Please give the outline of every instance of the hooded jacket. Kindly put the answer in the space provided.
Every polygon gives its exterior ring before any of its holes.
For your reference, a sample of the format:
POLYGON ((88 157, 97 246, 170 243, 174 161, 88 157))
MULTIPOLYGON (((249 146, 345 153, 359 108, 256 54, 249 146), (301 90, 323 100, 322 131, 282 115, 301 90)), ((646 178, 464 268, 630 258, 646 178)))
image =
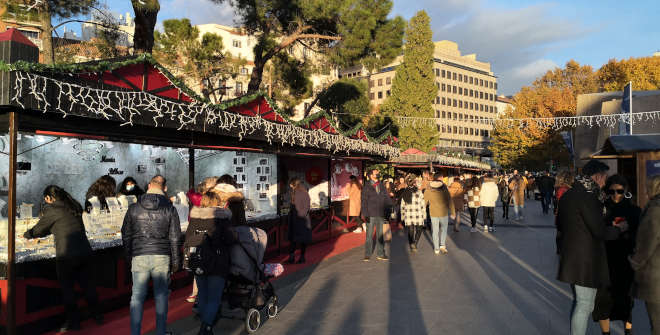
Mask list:
POLYGON ((429 213, 431 217, 447 217, 449 214, 454 215, 455 211, 454 203, 451 198, 450 192, 445 184, 434 181, 430 183, 430 187, 424 194, 425 203, 429 206, 429 213))
POLYGON ((210 237, 212 245, 219 250, 217 265, 210 273, 205 273, 208 275, 218 275, 226 277, 229 272, 229 262, 230 248, 236 239, 231 228, 231 223, 232 213, 229 209, 213 207, 193 207, 190 213, 190 220, 185 239, 184 249, 191 247, 199 247, 202 243, 206 234, 210 237))
POLYGON ((149 191, 140 197, 137 203, 131 205, 126 213, 121 230, 124 249, 129 260, 134 256, 147 255, 170 255, 173 270, 178 270, 181 264, 181 257, 179 250, 181 235, 181 230, 178 213, 174 207, 161 191, 149 191))

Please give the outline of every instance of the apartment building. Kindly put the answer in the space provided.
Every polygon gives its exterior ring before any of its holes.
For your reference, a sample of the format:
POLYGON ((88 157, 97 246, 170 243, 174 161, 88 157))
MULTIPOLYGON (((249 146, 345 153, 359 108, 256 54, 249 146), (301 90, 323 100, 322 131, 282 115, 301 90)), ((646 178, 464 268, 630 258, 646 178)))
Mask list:
POLYGON ((120 46, 129 48, 133 46, 133 39, 135 28, 135 23, 130 13, 128 12, 124 15, 115 13, 111 11, 107 10, 103 12, 94 11, 92 14, 89 22, 84 22, 81 24, 82 40, 87 41, 98 37, 100 30, 108 29, 102 26, 103 22, 107 22, 109 19, 116 24, 116 28, 118 33, 117 45, 120 46), (107 14, 110 18, 106 17, 107 14))
POLYGON ((502 96, 503 95, 496 97, 496 107, 498 119, 504 117, 509 109, 515 110, 515 106, 514 101, 512 97, 502 96))
POLYGON ((12 17, 11 12, 10 15, 4 16, 7 7, 0 5, 0 22, 0 32, 3 32, 9 29, 14 28, 18 30, 41 50, 43 46, 42 37, 42 31, 40 23, 38 19, 36 11, 35 11, 22 20, 17 20, 12 17))
MULTIPOLYGON (((490 63, 478 61, 475 54, 461 55, 457 43, 450 41, 444 40, 435 42, 434 59, 434 68, 435 82, 438 89, 438 93, 433 102, 437 120, 438 140, 438 149, 443 150, 449 150, 470 151, 478 153, 488 146, 493 125, 486 120, 497 116, 496 102, 497 98, 497 78, 491 70, 490 63)), ((379 107, 391 93, 391 88, 397 67, 404 59, 400 56, 390 64, 375 73, 371 73, 360 67, 345 68, 340 71, 340 77, 351 78, 362 78, 369 81, 369 99, 374 106, 379 107)))

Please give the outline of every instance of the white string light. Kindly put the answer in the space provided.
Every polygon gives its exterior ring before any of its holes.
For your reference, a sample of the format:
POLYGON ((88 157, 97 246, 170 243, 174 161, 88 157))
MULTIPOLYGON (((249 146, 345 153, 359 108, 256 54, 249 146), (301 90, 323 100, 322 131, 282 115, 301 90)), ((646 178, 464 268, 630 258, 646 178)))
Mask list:
POLYGON ((121 122, 121 126, 132 126, 137 123, 149 122, 142 120, 144 111, 152 113, 152 121, 155 127, 163 127, 164 122, 175 121, 177 130, 195 130, 201 126, 204 132, 220 131, 234 134, 241 140, 246 136, 262 133, 269 144, 276 142, 286 145, 325 149, 334 153, 342 152, 347 154, 358 152, 376 155, 387 158, 397 157, 400 153, 398 149, 390 146, 350 138, 340 135, 329 134, 321 130, 310 130, 291 124, 276 123, 257 116, 251 117, 221 110, 209 104, 193 103, 188 104, 175 102, 141 91, 122 91, 97 89, 74 84, 27 72, 15 71, 14 94, 11 100, 24 109, 26 99, 33 98, 38 111, 61 113, 65 119, 69 115, 89 116, 121 122), (55 88, 49 90, 49 85, 55 88))

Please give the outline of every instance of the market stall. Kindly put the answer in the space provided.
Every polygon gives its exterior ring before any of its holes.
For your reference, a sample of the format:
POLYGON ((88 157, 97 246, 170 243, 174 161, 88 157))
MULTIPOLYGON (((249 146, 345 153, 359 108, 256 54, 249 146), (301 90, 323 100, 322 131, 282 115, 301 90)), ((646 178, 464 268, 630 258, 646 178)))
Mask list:
MULTIPOLYGON (((314 216, 320 227, 331 218, 328 199, 331 192, 329 180, 330 159, 334 156, 358 156, 364 159, 386 159, 399 154, 397 149, 380 143, 349 138, 329 123, 293 122, 277 111, 277 105, 261 92, 216 105, 203 100, 147 55, 80 64, 51 66, 20 61, 39 51, 26 40, 5 39, 0 36, 0 46, 21 52, 4 53, 9 56, 0 63, 0 209, 3 215, 0 226, 0 289, 3 325, 10 329, 18 324, 20 333, 37 333, 50 328, 61 320, 63 311, 54 270, 55 266, 52 238, 33 241, 22 240, 22 232, 36 224, 43 187, 50 184, 60 185, 82 202, 91 183, 103 174, 113 176, 118 183, 130 175, 142 186, 156 173, 168 178, 168 192, 179 212, 182 228, 186 228, 188 205, 184 193, 205 177, 227 174, 233 176, 246 196, 246 215, 249 223, 264 228, 269 234, 269 252, 278 252, 283 242, 282 214, 286 214, 282 183, 290 174, 302 176, 313 190, 313 202, 320 214, 314 216), (299 166, 311 167, 302 171, 299 166)), ((95 250, 95 262, 98 266, 99 294, 105 310, 126 302, 130 289, 130 277, 123 259, 119 230, 126 208, 136 199, 117 197, 109 200, 109 211, 93 210, 84 219, 88 236, 95 250)), ((178 273, 174 285, 184 285, 189 279, 185 273, 178 273)), ((316 239, 329 238, 329 234, 318 234, 316 239)))
POLYGON ((607 160, 616 160, 617 171, 615 172, 624 176, 628 181, 633 197, 633 201, 642 208, 648 203, 646 186, 648 179, 653 176, 660 175, 660 135, 656 134, 642 134, 640 135, 620 135, 610 136, 606 141, 599 153, 592 155, 592 158, 607 160))

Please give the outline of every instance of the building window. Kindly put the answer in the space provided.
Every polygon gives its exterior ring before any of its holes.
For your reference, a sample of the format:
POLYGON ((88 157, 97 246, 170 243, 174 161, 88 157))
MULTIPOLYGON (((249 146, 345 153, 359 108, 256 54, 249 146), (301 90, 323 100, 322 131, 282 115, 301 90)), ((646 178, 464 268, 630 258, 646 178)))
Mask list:
POLYGON ((457 134, 457 127, 455 126, 453 126, 453 133, 456 134, 457 134))
POLYGON ((463 114, 459 114, 459 121, 463 121, 463 114))
POLYGON ((474 110, 474 103, 472 102, 470 102, 469 110, 470 108, 470 110, 474 110))
POLYGON ((459 74, 459 81, 461 81, 462 83, 463 79, 463 75, 461 74, 459 74))
POLYGON ((233 46, 233 47, 237 48, 241 48, 241 41, 237 40, 233 40, 232 44, 233 46))
POLYGON ((378 79, 378 86, 382 86, 382 79, 378 79))
POLYGON ((248 73, 248 72, 247 68, 241 68, 241 74, 243 75, 247 75, 248 73))
POLYGON ((242 83, 240 82, 236 82, 236 90, 237 94, 242 94, 242 83))
POLYGON ((442 118, 446 118, 446 112, 444 111, 442 111, 442 118))
POLYGON ((389 85, 391 84, 391 77, 387 77, 386 80, 386 84, 389 85))
POLYGON ((441 70, 441 77, 444 78, 445 78, 445 70, 441 70))
POLYGON ((369 82, 369 87, 374 87, 374 82, 375 81, 371 80, 369 82))
POLYGON ((458 94, 461 95, 463 94, 463 90, 462 87, 459 87, 458 90, 458 94))
POLYGON ((494 89, 497 90, 498 88, 496 81, 494 84, 494 89))
POLYGON ((474 135, 474 129, 472 128, 470 128, 470 135, 474 135))
POLYGON ((471 89, 470 88, 469 95, 471 97, 473 97, 474 93, 475 92, 471 89))
POLYGON ((457 105, 457 100, 455 99, 453 99, 453 107, 457 107, 458 103, 457 105))
POLYGON ((459 108, 463 108, 463 101, 461 100, 459 100, 459 108))
POLYGON ((446 101, 445 97, 442 97, 442 105, 446 105, 446 101))
POLYGON ((441 89, 444 93, 446 90, 446 84, 443 83, 441 86, 441 89))
POLYGON ((369 94, 369 98, 370 100, 374 100, 374 93, 372 92, 370 93, 369 94))
POLYGON ((391 91, 389 90, 386 91, 386 95, 388 98, 391 94, 391 91))
POLYGON ((378 94, 378 99, 382 99, 383 98, 383 94, 382 93, 384 92, 380 91, 376 94, 378 94))
POLYGON ((485 98, 483 96, 483 92, 479 92, 479 98, 481 99, 485 98))
POLYGON ((455 80, 457 80, 457 73, 454 72, 452 75, 452 79, 455 80))
POLYGON ((480 79, 480 86, 484 87, 482 86, 484 86, 484 82, 483 79, 480 79))
POLYGON ((456 94, 457 92, 457 86, 452 86, 452 93, 456 94))

